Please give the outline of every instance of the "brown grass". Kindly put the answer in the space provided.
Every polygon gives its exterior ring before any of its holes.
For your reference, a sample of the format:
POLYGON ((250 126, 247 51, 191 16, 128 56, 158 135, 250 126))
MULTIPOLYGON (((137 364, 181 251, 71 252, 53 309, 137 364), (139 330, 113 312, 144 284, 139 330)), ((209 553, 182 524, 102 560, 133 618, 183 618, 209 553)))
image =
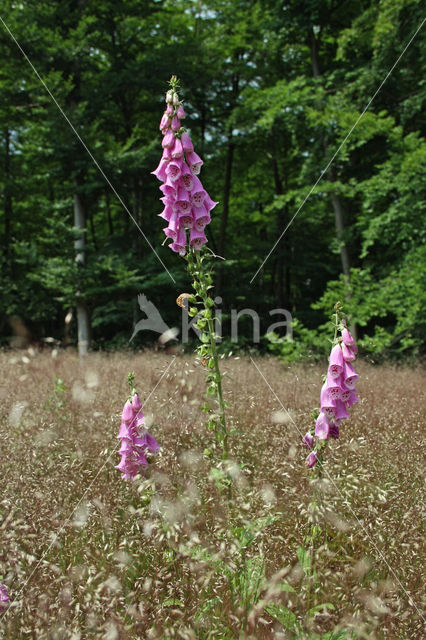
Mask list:
POLYGON ((91 355, 82 363, 72 354, 28 351, 0 353, 0 439, 2 467, 0 576, 8 586, 13 604, 0 620, 0 637, 69 639, 104 638, 294 638, 259 605, 245 608, 232 597, 229 575, 242 576, 244 558, 262 558, 268 580, 261 588, 261 598, 288 606, 303 624, 306 639, 336 628, 355 629, 359 638, 422 639, 423 538, 421 530, 424 457, 423 432, 425 401, 424 370, 358 364, 360 401, 342 429, 340 441, 331 443, 324 479, 314 485, 303 465, 306 453, 299 441, 311 422, 310 413, 317 406, 323 368, 317 365, 288 367, 269 357, 255 361, 291 416, 290 420, 249 359, 223 359, 231 438, 233 487, 230 501, 208 476, 215 464, 204 452, 212 446, 212 435, 205 432, 203 412, 204 369, 191 358, 149 352, 138 355, 91 355), (155 388, 144 409, 153 415, 152 432, 164 448, 140 482, 127 484, 115 468, 119 416, 127 393, 126 374, 133 369, 141 397, 146 399, 155 388), (315 561, 317 580, 309 586, 295 554, 311 531, 312 517, 321 527, 315 561), (238 552, 237 537, 248 523, 274 515, 276 520, 261 531, 246 552, 238 552), (335 608, 308 621, 307 607, 329 601, 335 608), (279 592, 270 586, 283 580, 294 587, 295 593, 279 592), (55 388, 55 378, 61 378, 67 389, 55 388), (319 508, 312 516, 314 496, 319 508), (215 556, 208 560, 202 549, 215 556))

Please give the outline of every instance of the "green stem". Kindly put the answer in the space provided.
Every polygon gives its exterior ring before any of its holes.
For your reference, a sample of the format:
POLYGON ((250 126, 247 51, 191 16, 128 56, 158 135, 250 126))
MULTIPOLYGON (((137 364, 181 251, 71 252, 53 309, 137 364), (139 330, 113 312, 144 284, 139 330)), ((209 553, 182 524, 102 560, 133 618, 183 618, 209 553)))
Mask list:
MULTIPOLYGON (((219 366, 219 359, 216 344, 216 337, 214 327, 214 319, 208 316, 207 322, 210 344, 210 355, 213 360, 217 391, 217 400, 219 407, 221 434, 221 441, 223 453, 222 456, 225 460, 228 456, 228 437, 226 424, 225 407, 222 388, 222 377, 219 366)), ((205 310, 209 309, 207 304, 208 294, 207 290, 201 287, 200 294, 205 310)), ((200 274, 202 273, 202 266, 199 251, 195 252, 197 268, 200 274)))

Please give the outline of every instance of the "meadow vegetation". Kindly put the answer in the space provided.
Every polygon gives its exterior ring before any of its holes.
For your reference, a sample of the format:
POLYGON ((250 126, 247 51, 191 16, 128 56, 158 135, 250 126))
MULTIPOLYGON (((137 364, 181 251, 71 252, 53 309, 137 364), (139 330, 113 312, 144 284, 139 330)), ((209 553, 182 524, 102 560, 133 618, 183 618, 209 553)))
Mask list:
POLYGON ((0 352, 0 438, 2 465, 0 574, 8 588, 12 604, 0 620, 0 638, 92 639, 175 638, 189 639, 354 638, 413 640, 422 638, 422 497, 424 458, 422 439, 425 375, 423 369, 358 362, 360 401, 328 452, 323 477, 315 482, 303 463, 307 453, 300 440, 312 422, 311 414, 318 402, 325 364, 287 365, 273 358, 226 357, 222 361, 225 399, 231 404, 228 412, 230 459, 220 466, 215 462, 214 439, 206 430, 202 411, 205 369, 193 356, 151 351, 134 354, 91 354, 81 362, 73 352, 29 350, 0 352), (163 448, 137 482, 125 482, 116 469, 120 412, 127 393, 127 371, 134 370, 149 429, 163 448), (317 537, 315 557, 308 555, 313 524, 317 537), (231 488, 223 486, 228 477, 232 478, 231 488))

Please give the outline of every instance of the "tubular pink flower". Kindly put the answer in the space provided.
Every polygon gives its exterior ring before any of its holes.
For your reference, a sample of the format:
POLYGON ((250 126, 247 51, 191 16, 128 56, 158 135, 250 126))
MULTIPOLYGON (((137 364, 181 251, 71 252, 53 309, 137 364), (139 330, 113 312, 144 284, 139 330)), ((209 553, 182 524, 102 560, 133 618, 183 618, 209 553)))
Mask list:
POLYGON ((175 138, 175 142, 173 147, 172 150, 172 158, 181 158, 183 155, 183 149, 181 140, 179 138, 175 138))
POLYGON ((167 116, 173 116, 174 112, 174 108, 172 104, 168 104, 165 112, 167 116))
POLYGON ((122 422, 128 423, 132 421, 134 416, 134 414, 132 406, 130 402, 128 401, 127 400, 123 408, 122 415, 122 422))
POLYGON ((342 351, 340 345, 336 344, 332 349, 330 354, 329 363, 329 367, 328 371, 332 377, 337 378, 342 372, 344 363, 342 351))
POLYGON ((321 412, 325 414, 329 419, 333 419, 335 417, 335 413, 336 401, 331 398, 325 383, 321 390, 320 398, 321 406, 321 412))
POLYGON ((194 152, 194 148, 190 136, 187 132, 183 132, 181 136, 181 140, 183 149, 186 152, 194 152))
POLYGON ((349 417, 349 415, 346 409, 345 405, 341 400, 337 400, 336 402, 335 415, 335 419, 340 421, 341 420, 349 417))
POLYGON ((164 136, 162 142, 162 147, 165 148, 170 148, 174 147, 175 142, 175 138, 174 134, 172 130, 168 130, 166 134, 164 136))
POLYGON ((355 360, 356 356, 352 348, 347 346, 344 342, 341 346, 342 350, 343 358, 346 362, 351 362, 355 360))
POLYGON ((341 395, 340 398, 344 403, 348 402, 349 399, 352 393, 353 392, 344 385, 342 385, 341 395))
POLYGON ((210 223, 211 218, 209 213, 204 206, 199 207, 192 207, 193 214, 195 227, 198 231, 202 231, 208 223, 210 223))
POLYGON ((152 172, 151 173, 157 177, 160 181, 165 181, 166 179, 167 172, 166 170, 169 163, 170 162, 166 159, 162 158, 159 164, 156 169, 152 172))
POLYGON ((170 148, 164 148, 163 150, 162 159, 169 160, 171 160, 172 159, 171 150, 170 148))
POLYGON ((310 432, 307 432, 304 437, 303 440, 304 445, 309 449, 312 449, 314 445, 314 438, 310 432))
POLYGON ((184 227, 190 229, 194 228, 194 220, 193 215, 191 209, 190 211, 185 213, 181 213, 179 219, 179 224, 184 227))
POLYGON ((191 173, 194 175, 199 175, 203 162, 201 158, 193 151, 190 151, 186 153, 186 160, 190 169, 191 173))
POLYGON ((335 400, 340 398, 342 390, 341 387, 341 380, 340 382, 341 375, 335 378, 330 375, 329 371, 326 380, 326 386, 328 390, 330 397, 335 400))
POLYGON ((173 131, 177 131, 180 129, 181 125, 179 118, 176 116, 174 116, 171 123, 171 127, 173 131))
POLYGON ((162 130, 169 127, 170 121, 167 113, 164 113, 160 122, 159 128, 162 130))
POLYGON ((139 397, 137 393, 135 393, 132 398, 132 402, 131 402, 133 410, 136 412, 139 412, 142 408, 142 404, 139 397))
POLYGON ((185 162, 183 162, 182 165, 182 171, 180 179, 182 184, 186 190, 190 191, 193 189, 194 183, 194 178, 185 162))
POLYGON ((158 214, 158 215, 168 222, 169 222, 174 212, 172 206, 170 205, 166 205, 162 213, 158 214))
POLYGON ((178 109, 177 110, 177 117, 181 119, 184 119, 186 116, 186 114, 182 106, 183 105, 179 105, 178 109))
POLYGON ((180 157, 179 159, 171 160, 167 165, 165 169, 165 174, 172 182, 176 182, 181 177, 183 165, 183 161, 180 157))
POLYGON ((211 211, 218 203, 218 202, 213 201, 210 197, 208 193, 205 198, 203 203, 207 211, 211 211))
POLYGON ((128 424, 124 422, 122 422, 120 426, 120 428, 119 433, 117 437, 122 439, 124 438, 128 438, 130 439, 131 437, 128 424))
POLYGON ((204 189, 200 180, 196 177, 194 177, 194 182, 193 187, 190 193, 191 195, 191 200, 192 204, 196 207, 200 207, 202 206, 207 195, 207 193, 204 189))
POLYGON ((354 339, 350 333, 347 328, 343 328, 342 333, 341 332, 343 343, 348 346, 352 346, 356 344, 355 343, 354 339))
POLYGON ((180 227, 177 240, 169 245, 170 248, 174 251, 178 253, 183 256, 186 252, 186 241, 187 241, 185 229, 181 228, 180 227))
POLYGON ((355 371, 351 364, 349 362, 345 362, 344 367, 344 383, 348 389, 353 390, 358 379, 358 376, 355 371))
POLYGON ((305 463, 306 467, 310 468, 314 467, 317 462, 318 458, 317 452, 315 451, 311 451, 313 452, 309 453, 305 461, 305 463))
POLYGON ((320 413, 316 421, 315 428, 315 436, 320 440, 326 440, 329 438, 330 428, 330 423, 328 417, 324 413, 320 413))
POLYGON ((190 243, 192 247, 196 250, 200 250, 201 248, 207 241, 204 231, 200 231, 195 228, 192 228, 190 232, 190 243))

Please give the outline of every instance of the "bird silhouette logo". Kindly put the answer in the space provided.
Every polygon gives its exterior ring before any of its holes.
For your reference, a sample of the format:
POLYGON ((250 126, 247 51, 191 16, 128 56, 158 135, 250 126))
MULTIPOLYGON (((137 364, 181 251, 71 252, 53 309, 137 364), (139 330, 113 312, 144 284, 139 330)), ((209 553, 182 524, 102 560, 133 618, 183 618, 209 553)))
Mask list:
POLYGON ((159 341, 163 344, 171 340, 176 338, 179 332, 177 328, 170 328, 163 320, 160 313, 154 304, 148 300, 144 294, 139 294, 138 299, 139 307, 146 317, 138 321, 135 326, 133 333, 129 341, 132 341, 137 333, 143 330, 149 330, 154 332, 160 334, 159 341))

